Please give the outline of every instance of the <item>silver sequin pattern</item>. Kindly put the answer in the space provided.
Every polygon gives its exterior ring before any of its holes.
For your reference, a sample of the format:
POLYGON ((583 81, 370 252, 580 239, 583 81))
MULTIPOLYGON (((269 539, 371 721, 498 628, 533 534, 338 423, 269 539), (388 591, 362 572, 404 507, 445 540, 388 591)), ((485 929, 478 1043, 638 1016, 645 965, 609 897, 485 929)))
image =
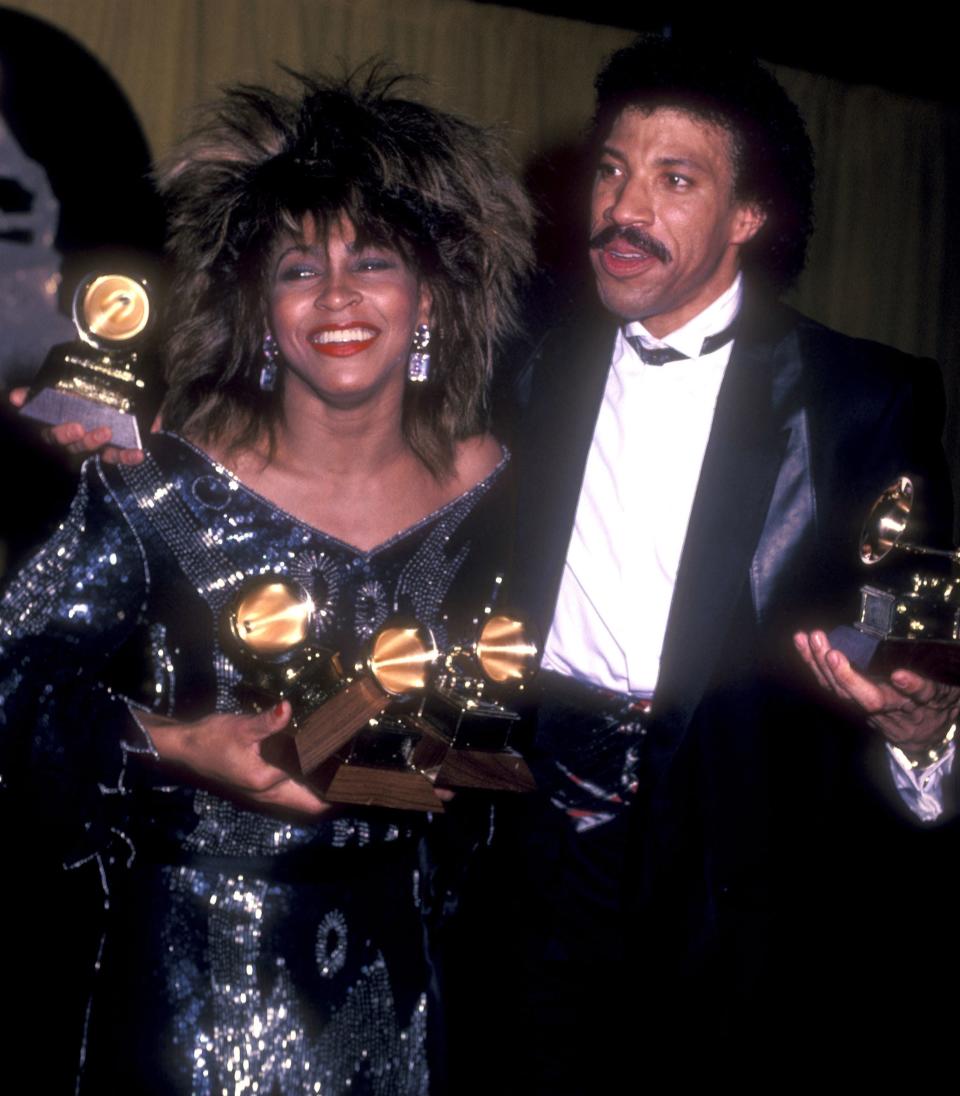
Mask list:
POLYGON ((202 1096, 248 1093, 374 1093, 378 1096, 420 1096, 428 1091, 426 970, 419 959, 420 888, 411 850, 424 818, 359 811, 303 825, 247 810, 208 791, 196 791, 151 778, 151 762, 135 765, 151 749, 125 702, 176 716, 199 681, 219 711, 240 712, 240 672, 219 644, 217 623, 234 589, 253 575, 292 574, 311 589, 319 609, 315 640, 343 642, 348 662, 391 612, 413 613, 447 642, 449 593, 472 548, 468 539, 454 537, 501 472, 371 552, 359 552, 276 509, 191 445, 161 434, 143 465, 109 468, 89 463, 68 519, 15 580, 4 601, 0 645, 0 721, 11 699, 30 687, 49 710, 50 734, 73 714, 55 710, 56 684, 86 659, 109 667, 113 651, 133 637, 143 646, 148 673, 98 688, 89 721, 101 735, 118 734, 113 759, 94 775, 93 792, 128 819, 122 825, 108 818, 103 828, 120 852, 108 856, 95 849, 76 859, 104 874, 135 862, 135 843, 161 838, 177 850, 172 865, 158 866, 162 911, 155 963, 166 1000, 156 1004, 166 1026, 159 1034, 181 1089, 202 1096), (347 863, 341 884, 323 879, 325 859, 308 871, 313 849, 347 863), (397 920, 404 984, 396 984, 397 940, 386 931, 397 920), (50 638, 50 656, 28 644, 50 638), (295 928, 302 939, 292 951, 286 934, 295 928), (382 877, 391 888, 375 896, 382 877))

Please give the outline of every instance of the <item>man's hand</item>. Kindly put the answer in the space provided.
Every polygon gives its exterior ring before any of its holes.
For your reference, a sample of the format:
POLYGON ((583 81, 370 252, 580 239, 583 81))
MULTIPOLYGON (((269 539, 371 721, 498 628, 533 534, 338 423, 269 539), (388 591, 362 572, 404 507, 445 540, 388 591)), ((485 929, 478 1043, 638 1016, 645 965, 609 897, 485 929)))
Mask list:
MULTIPOLYGON (((103 459, 106 463, 135 465, 141 463, 145 457, 143 451, 138 449, 127 449, 109 445, 111 434, 110 428, 105 426, 88 431, 79 423, 65 423, 47 427, 42 430, 42 435, 46 441, 73 454, 84 456, 100 451, 103 459)), ((25 387, 12 389, 8 394, 11 405, 19 409, 26 401, 29 389, 25 387)), ((156 430, 159 424, 155 422, 152 429, 156 430)))
POLYGON ((257 715, 214 714, 192 723, 182 723, 149 713, 137 712, 137 717, 150 735, 161 759, 185 768, 201 780, 213 782, 232 794, 251 801, 260 806, 316 815, 329 809, 330 805, 315 795, 311 790, 263 757, 262 745, 287 725, 291 715, 290 703, 282 702, 271 710, 257 715))
POLYGON ((894 671, 886 682, 871 680, 854 670, 843 653, 831 647, 824 631, 795 634, 794 641, 798 651, 822 687, 858 706, 866 715, 868 724, 909 755, 919 755, 940 745, 950 728, 960 717, 960 687, 936 682, 910 671, 901 669, 894 671))

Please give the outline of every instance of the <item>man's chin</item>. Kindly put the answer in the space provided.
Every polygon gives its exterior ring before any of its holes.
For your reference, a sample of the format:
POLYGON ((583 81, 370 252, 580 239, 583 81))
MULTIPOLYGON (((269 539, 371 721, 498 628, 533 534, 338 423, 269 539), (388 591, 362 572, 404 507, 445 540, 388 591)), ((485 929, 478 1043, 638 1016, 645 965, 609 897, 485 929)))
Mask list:
POLYGON ((595 270, 597 292, 603 306, 611 313, 626 322, 642 321, 659 311, 654 294, 644 292, 633 282, 608 276, 605 271, 595 270))

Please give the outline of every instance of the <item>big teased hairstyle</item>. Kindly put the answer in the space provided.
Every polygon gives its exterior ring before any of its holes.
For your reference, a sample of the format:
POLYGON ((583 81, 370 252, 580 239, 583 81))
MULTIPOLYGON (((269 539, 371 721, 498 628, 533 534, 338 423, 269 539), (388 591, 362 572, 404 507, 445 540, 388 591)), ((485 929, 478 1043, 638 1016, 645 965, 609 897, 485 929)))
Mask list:
POLYGON ((803 269, 813 224, 814 161, 812 148, 800 113, 776 79, 754 57, 710 43, 645 35, 611 56, 595 80, 597 103, 592 132, 593 151, 596 156, 621 111, 635 107, 647 112, 662 107, 679 108, 728 131, 732 140, 735 200, 756 205, 766 216, 765 224, 753 239, 741 247, 741 262, 746 272, 754 272, 776 291, 788 287, 803 269))
POLYGON ((530 205, 494 137, 470 123, 394 94, 398 79, 375 66, 344 80, 296 76, 301 92, 295 98, 260 87, 240 86, 231 89, 158 169, 158 184, 169 205, 169 247, 175 264, 172 321, 165 354, 169 391, 163 410, 164 424, 203 442, 216 442, 236 450, 273 437, 282 412, 281 391, 265 394, 257 386, 268 311, 271 259, 282 235, 302 236, 305 220, 314 219, 320 239, 344 213, 356 228, 358 244, 385 244, 397 249, 431 291, 432 375, 428 384, 408 387, 403 414, 404 436, 425 465, 439 478, 451 471, 457 441, 485 427, 486 389, 495 345, 514 325, 516 284, 532 265, 530 205))

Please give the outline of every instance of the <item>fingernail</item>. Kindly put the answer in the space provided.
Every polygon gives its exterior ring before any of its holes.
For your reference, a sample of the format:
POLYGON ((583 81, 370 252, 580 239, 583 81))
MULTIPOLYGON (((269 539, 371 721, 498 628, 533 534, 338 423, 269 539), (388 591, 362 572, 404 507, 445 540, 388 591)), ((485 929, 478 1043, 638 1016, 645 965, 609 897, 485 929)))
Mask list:
POLYGON ((278 717, 283 713, 284 709, 284 701, 279 701, 272 711, 272 714, 277 717, 278 717))

